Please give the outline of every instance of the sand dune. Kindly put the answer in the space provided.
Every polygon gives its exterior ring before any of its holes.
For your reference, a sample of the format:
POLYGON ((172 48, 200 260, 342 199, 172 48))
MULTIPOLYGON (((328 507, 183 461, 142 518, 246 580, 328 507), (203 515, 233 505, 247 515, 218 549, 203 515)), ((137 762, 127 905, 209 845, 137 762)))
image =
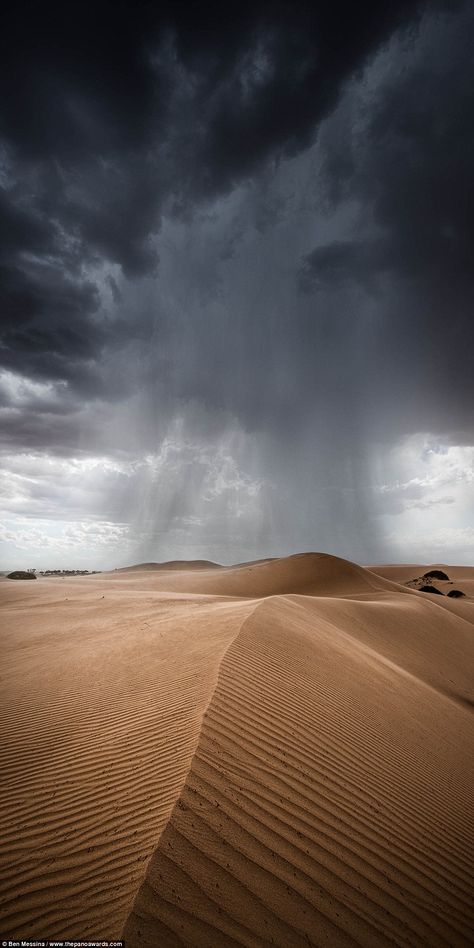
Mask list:
POLYGON ((445 572, 449 577, 450 583, 438 582, 439 589, 446 595, 453 586, 461 590, 468 596, 474 598, 474 571, 473 567, 457 566, 448 566, 444 564, 431 564, 427 565, 402 566, 398 565, 379 566, 372 568, 378 575, 395 583, 404 584, 414 580, 430 570, 439 569, 445 572))
POLYGON ((472 599, 454 601, 408 589, 400 567, 365 568, 318 553, 228 568, 141 569, 70 580, 45 580, 22 587, 1 583, 6 646, 5 726, 1 762, 5 780, 1 810, 4 859, 2 930, 11 937, 45 934, 60 937, 126 938, 129 946, 326 945, 464 946, 470 944, 474 923, 472 888, 474 880, 474 731, 472 724, 474 637, 472 599))
POLYGON ((244 604, 230 606, 214 601, 174 600, 132 588, 111 592, 107 579, 95 582, 84 580, 40 580, 35 598, 2 583, 4 640, 3 665, 0 830, 2 850, 2 932, 30 937, 43 933, 57 937, 118 937, 152 852, 184 780, 198 738, 201 719, 216 678, 218 661, 250 607, 244 604))
MULTIPOLYGON (((165 591, 193 593, 217 596, 254 598, 301 593, 306 595, 337 596, 363 595, 377 592, 399 590, 397 584, 346 560, 320 553, 309 553, 296 555, 276 560, 263 560, 228 568, 224 567, 198 570, 190 569, 187 563, 183 564, 183 570, 172 570, 173 575, 168 575, 160 570, 155 571, 155 588, 165 591)), ((130 570, 114 572, 115 579, 121 583, 130 570)), ((148 572, 149 564, 143 568, 137 567, 136 575, 148 572)))
POLYGON ((186 561, 176 560, 174 561, 167 561, 162 563, 156 562, 150 562, 124 567, 118 570, 119 573, 134 571, 151 571, 170 570, 189 571, 193 570, 218 569, 222 567, 212 561, 202 560, 198 560, 186 561))

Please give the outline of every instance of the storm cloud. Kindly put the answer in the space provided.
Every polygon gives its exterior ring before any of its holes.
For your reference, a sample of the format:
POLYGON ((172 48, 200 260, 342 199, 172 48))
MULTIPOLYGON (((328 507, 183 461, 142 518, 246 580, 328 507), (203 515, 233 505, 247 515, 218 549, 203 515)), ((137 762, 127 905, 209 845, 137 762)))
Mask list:
POLYGON ((399 557, 401 541, 414 544, 409 530, 450 530, 448 546, 464 557, 473 509, 466 507, 470 446, 474 444, 472 349, 473 252, 474 70, 470 50, 474 16, 468 3, 395 3, 343 10, 336 4, 239 4, 223 5, 73 4, 44 8, 19 3, 3 13, 0 136, 0 411, 4 450, 3 506, 8 554, 63 558, 83 536, 82 557, 93 565, 118 565, 131 558, 207 557, 229 561, 318 547, 363 561, 399 557), (460 451, 458 464, 433 479, 432 466, 451 451, 460 451), (31 530, 43 521, 44 544, 31 530))

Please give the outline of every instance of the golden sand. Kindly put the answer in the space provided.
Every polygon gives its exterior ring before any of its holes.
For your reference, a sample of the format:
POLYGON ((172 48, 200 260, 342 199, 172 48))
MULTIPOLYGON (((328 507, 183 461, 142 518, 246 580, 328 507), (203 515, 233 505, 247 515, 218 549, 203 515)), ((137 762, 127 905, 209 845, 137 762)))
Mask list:
POLYGON ((474 787, 473 669, 474 649, 474 569, 444 567, 466 598, 455 600, 419 592, 404 585, 427 567, 360 567, 332 556, 306 554, 226 569, 208 563, 153 565, 89 577, 0 583, 3 649, 1 774, 2 931, 7 937, 126 938, 127 946, 220 946, 468 946, 473 933, 474 787))

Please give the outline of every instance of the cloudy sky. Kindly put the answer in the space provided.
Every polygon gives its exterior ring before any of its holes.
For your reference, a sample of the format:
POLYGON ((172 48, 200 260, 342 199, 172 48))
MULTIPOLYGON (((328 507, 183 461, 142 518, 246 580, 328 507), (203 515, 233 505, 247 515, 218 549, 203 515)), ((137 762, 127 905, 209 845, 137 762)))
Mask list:
POLYGON ((207 558, 227 563, 306 550, 329 551, 361 562, 474 562, 474 124, 474 6, 468 2, 367 2, 344 9, 334 2, 213 4, 116 2, 27 4, 18 0, 2 16, 0 27, 0 298, 1 568, 54 567, 109 568, 152 559, 207 558))

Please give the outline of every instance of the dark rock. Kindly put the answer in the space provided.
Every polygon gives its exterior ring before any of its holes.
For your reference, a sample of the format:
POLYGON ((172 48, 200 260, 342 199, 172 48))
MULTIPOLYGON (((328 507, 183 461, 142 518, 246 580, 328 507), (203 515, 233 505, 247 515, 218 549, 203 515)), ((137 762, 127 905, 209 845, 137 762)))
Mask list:
POLYGON ((422 579, 436 579, 440 580, 449 581, 449 577, 446 573, 441 570, 434 569, 428 571, 423 575, 422 579))
POLYGON ((443 594, 440 590, 435 587, 431 585, 427 584, 422 586, 419 591, 426 592, 434 594, 443 595, 443 594))
POLYGON ((20 580, 32 580, 37 578, 35 574, 31 572, 16 570, 18 571, 14 571, 7 575, 7 579, 20 580))
POLYGON ((447 595, 448 597, 455 598, 461 598, 466 596, 466 594, 460 590, 454 589, 450 591, 449 591, 447 595))

